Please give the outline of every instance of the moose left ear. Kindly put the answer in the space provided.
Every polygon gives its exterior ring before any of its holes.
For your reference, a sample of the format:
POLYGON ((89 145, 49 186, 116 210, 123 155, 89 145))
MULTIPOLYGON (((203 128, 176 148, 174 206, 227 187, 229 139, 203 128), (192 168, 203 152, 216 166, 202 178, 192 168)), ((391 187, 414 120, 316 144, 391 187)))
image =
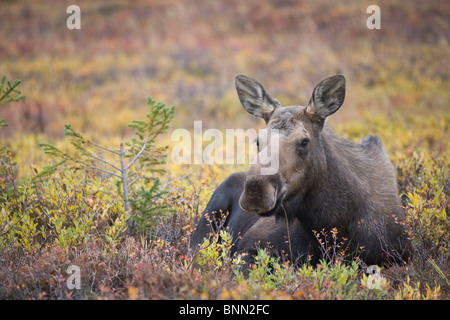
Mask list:
POLYGON ((343 102, 345 97, 345 77, 342 75, 336 75, 331 77, 330 77, 323 80, 317 85, 313 91, 312 96, 309 102, 307 107, 306 112, 312 116, 316 119, 322 122, 329 116, 336 112, 339 109, 343 102))
POLYGON ((237 75, 235 78, 235 84, 238 95, 242 105, 248 112, 256 117, 263 118, 267 124, 272 114, 275 109, 281 106, 279 102, 269 94, 265 90, 264 88, 259 82, 252 78, 242 75, 237 75))

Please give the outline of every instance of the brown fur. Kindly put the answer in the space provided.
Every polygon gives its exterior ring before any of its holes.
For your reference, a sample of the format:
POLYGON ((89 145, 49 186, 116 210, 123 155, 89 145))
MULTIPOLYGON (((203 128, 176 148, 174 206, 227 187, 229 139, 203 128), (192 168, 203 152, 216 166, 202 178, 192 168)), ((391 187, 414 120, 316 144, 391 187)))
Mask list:
MULTIPOLYGON (((249 263, 257 245, 266 246, 268 242, 273 249, 288 251, 285 213, 288 217, 292 250, 297 260, 302 261, 311 254, 316 261, 319 257, 319 244, 313 235, 313 231, 337 229, 341 237, 347 239, 349 252, 355 252, 364 247, 361 258, 369 265, 382 263, 392 258, 399 260, 407 257, 407 242, 401 223, 405 218, 399 203, 395 169, 383 147, 380 139, 375 136, 369 136, 356 143, 338 137, 325 123, 326 118, 338 110, 344 101, 345 91, 345 80, 343 76, 335 76, 323 80, 317 85, 307 106, 282 107, 277 100, 270 96, 256 80, 238 74, 235 81, 239 97, 245 109, 250 113, 265 120, 267 129, 279 129, 279 171, 272 175, 262 175, 260 162, 255 163, 244 173, 233 174, 218 187, 211 198, 193 236, 192 247, 197 247, 212 229, 208 216, 213 221, 219 218, 219 212, 229 212, 223 225, 231 230, 235 243, 234 252, 249 252, 249 263)), ((259 150, 271 147, 272 140, 260 137, 259 150)))

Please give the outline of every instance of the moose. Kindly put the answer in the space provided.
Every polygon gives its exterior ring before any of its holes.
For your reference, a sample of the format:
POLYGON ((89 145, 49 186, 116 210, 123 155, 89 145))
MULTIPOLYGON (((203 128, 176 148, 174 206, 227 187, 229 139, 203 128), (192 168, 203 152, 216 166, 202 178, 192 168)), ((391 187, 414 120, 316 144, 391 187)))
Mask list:
POLYGON ((244 258, 247 263, 253 263, 258 248, 265 247, 276 253, 291 252, 290 261, 295 263, 316 262, 321 258, 321 249, 317 231, 324 230, 337 230, 340 238, 346 245, 347 252, 356 253, 368 265, 381 265, 393 260, 402 261, 408 257, 408 242, 404 230, 405 215, 399 203, 395 169, 386 152, 379 137, 371 135, 355 143, 337 136, 326 124, 326 119, 340 108, 344 100, 346 88, 345 76, 339 75, 332 76, 319 82, 313 91, 307 106, 283 106, 265 90, 259 82, 252 78, 238 74, 234 80, 239 99, 245 110, 254 116, 264 119, 268 132, 277 132, 270 135, 257 135, 257 159, 246 172, 234 173, 221 183, 214 192, 199 221, 191 240, 191 248, 198 248, 206 237, 219 228, 226 228, 231 232, 233 240, 232 254, 248 253, 244 258), (278 156, 279 168, 272 174, 262 174, 267 148, 271 148, 272 156, 278 156))

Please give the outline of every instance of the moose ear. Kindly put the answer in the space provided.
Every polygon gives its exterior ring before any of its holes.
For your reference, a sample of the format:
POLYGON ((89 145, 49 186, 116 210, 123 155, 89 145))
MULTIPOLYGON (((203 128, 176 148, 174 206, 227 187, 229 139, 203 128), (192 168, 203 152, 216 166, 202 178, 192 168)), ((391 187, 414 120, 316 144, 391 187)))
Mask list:
POLYGON ((336 112, 341 106, 344 100, 345 96, 345 77, 342 75, 336 75, 331 77, 330 77, 323 80, 317 85, 313 91, 312 96, 309 102, 307 107, 306 112, 312 116, 316 119, 323 123, 326 118, 336 112))
POLYGON ((237 75, 235 78, 235 84, 238 95, 242 105, 249 113, 257 117, 263 118, 267 124, 273 112, 276 108, 281 106, 279 102, 268 94, 260 83, 254 79, 243 75, 237 75))

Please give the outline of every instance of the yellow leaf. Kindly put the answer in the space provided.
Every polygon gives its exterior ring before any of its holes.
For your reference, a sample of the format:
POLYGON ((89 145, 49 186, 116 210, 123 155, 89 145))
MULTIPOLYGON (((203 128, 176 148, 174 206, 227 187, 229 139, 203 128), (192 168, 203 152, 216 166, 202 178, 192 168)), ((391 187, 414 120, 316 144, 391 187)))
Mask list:
POLYGON ((130 300, 134 300, 138 299, 139 293, 139 289, 135 287, 131 286, 129 287, 128 288, 128 296, 130 300))

